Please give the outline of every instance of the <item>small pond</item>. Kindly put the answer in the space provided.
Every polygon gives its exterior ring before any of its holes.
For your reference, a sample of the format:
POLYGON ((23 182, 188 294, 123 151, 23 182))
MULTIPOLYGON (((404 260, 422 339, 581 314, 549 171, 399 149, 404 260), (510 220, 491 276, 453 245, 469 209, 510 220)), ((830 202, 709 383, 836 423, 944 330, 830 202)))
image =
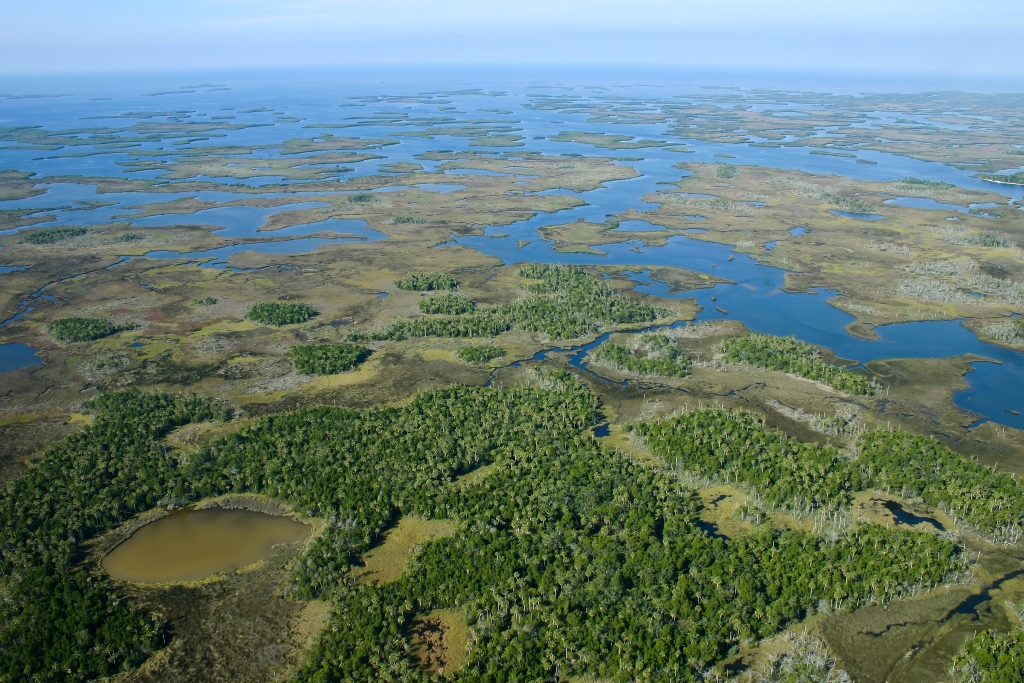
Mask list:
POLYGON ((140 528, 103 559, 102 566, 114 578, 128 581, 148 583, 195 580, 248 565, 270 556, 275 545, 296 543, 306 538, 310 532, 309 526, 290 518, 243 510, 213 508, 200 510, 180 510, 140 528))
POLYGON ((10 343, 8 344, 0 344, 0 373, 10 372, 22 369, 28 367, 42 364, 43 360, 37 354, 36 350, 22 343, 10 343))

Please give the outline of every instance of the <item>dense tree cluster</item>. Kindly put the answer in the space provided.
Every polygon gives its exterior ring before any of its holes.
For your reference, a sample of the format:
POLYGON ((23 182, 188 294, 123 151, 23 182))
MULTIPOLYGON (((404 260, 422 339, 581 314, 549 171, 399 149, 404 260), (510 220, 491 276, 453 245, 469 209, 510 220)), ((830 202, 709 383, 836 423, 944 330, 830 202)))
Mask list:
POLYGON ((629 426, 645 438, 653 453, 670 464, 720 481, 740 483, 754 489, 767 505, 807 513, 818 509, 833 510, 849 504, 851 493, 862 488, 858 470, 832 446, 800 442, 766 426, 762 420, 747 412, 721 409, 699 409, 686 412, 672 419, 655 422, 638 422, 629 426))
POLYGON ((990 630, 979 633, 965 643, 961 650, 954 658, 950 672, 955 683, 1018 683, 1024 680, 1024 629, 1015 628, 1005 633, 990 630))
POLYGON ((753 333, 745 336, 724 341, 718 348, 725 362, 744 363, 765 369, 790 373, 826 384, 838 390, 857 395, 873 395, 876 390, 869 380, 844 368, 823 361, 817 348, 794 338, 753 333))
POLYGON ((90 341, 106 337, 121 331, 134 329, 134 325, 115 325, 105 318, 88 318, 73 317, 54 320, 48 327, 51 334, 60 341, 69 342, 77 342, 90 341))
POLYGON ((1006 474, 994 470, 952 451, 933 438, 901 432, 874 431, 865 435, 859 443, 861 467, 874 488, 890 490, 908 497, 921 497, 927 504, 942 508, 956 520, 998 540, 1015 540, 1020 534, 1020 527, 1024 521, 1024 483, 1006 474))
POLYGON ((922 498, 925 503, 943 509, 960 522, 995 540, 1016 540, 1024 523, 1024 483, 952 451, 934 439, 902 432, 872 431, 862 436, 857 444, 858 457, 851 461, 832 446, 799 442, 765 426, 763 421, 746 412, 717 409, 698 409, 661 422, 640 422, 630 426, 645 438, 654 453, 669 463, 708 477, 748 485, 769 504, 797 511, 831 510, 848 504, 852 492, 868 489, 891 491, 909 498, 922 498))
POLYGON ((413 291, 427 291, 457 289, 458 285, 457 280, 449 274, 441 272, 429 272, 425 273, 414 273, 394 281, 395 286, 401 289, 413 291))
POLYGON ((453 293, 446 293, 419 300, 418 306, 421 312, 425 314, 436 314, 459 315, 475 311, 475 304, 469 297, 453 293))
POLYGON ((983 179, 1002 183, 1020 185, 1024 185, 1024 172, 1018 172, 1010 174, 1002 174, 984 173, 978 174, 975 176, 983 179))
POLYGON ((492 344, 482 344, 461 347, 456 352, 456 356, 460 359, 471 364, 482 364, 505 355, 504 350, 492 344))
POLYGON ((296 509, 328 520, 324 532, 294 567, 295 594, 333 598, 338 606, 298 678, 319 683, 367 680, 428 681, 409 659, 403 628, 415 615, 439 608, 462 607, 473 626, 472 646, 465 667, 450 677, 468 681, 538 680, 576 676, 658 681, 695 681, 742 639, 765 637, 816 609, 887 600, 917 586, 937 585, 957 562, 957 546, 931 535, 863 525, 832 541, 804 532, 763 529, 733 540, 710 537, 697 524, 700 500, 662 472, 600 447, 587 430, 599 421, 596 397, 566 373, 548 373, 543 388, 525 386, 508 389, 454 387, 424 392, 403 406, 353 410, 320 406, 258 419, 232 434, 184 454, 166 452, 159 440, 168 429, 188 421, 226 418, 226 408, 194 398, 124 392, 101 397, 93 425, 59 444, 0 497, 5 621, 0 626, 1 680, 85 680, 137 662, 160 638, 160 624, 116 601, 104 583, 75 569, 82 542, 145 509, 231 492, 258 492, 287 501, 296 509), (400 581, 382 586, 350 584, 345 571, 396 519, 405 514, 454 519, 460 528, 454 536, 427 543, 400 581), (488 476, 461 481, 457 477, 487 463, 494 465, 488 476))
POLYGON ((685 377, 691 374, 691 360, 679 350, 670 338, 663 334, 642 334, 631 345, 622 345, 606 341, 593 351, 592 356, 597 363, 605 365, 622 372, 639 375, 673 377, 685 377))
POLYGON ((306 322, 320 313, 306 303, 259 302, 254 304, 247 310, 245 317, 256 322, 277 326, 281 326, 306 322))
POLYGON ((206 306, 213 305, 217 303, 217 299, 213 297, 206 297, 202 298, 197 298, 193 299, 189 302, 191 306, 206 306))
POLYGON ((582 269, 563 266, 533 265, 519 270, 520 277, 540 280, 523 287, 530 295, 514 303, 479 310, 474 313, 456 317, 417 319, 397 322, 382 331, 370 333, 357 333, 349 336, 349 341, 384 340, 400 340, 415 337, 435 336, 448 337, 492 337, 512 329, 543 333, 552 339, 578 338, 598 331, 601 324, 623 324, 654 321, 660 313, 649 304, 621 297, 607 284, 589 277, 582 269))
POLYGON ((192 494, 180 473, 180 463, 160 446, 159 439, 172 428, 193 421, 229 417, 228 409, 198 398, 125 392, 96 399, 94 407, 99 414, 92 425, 48 449, 40 463, 12 482, 0 496, 0 674, 0 682, 90 680, 138 665, 153 650, 165 642, 161 622, 117 600, 107 582, 80 569, 82 542, 136 514, 177 498, 186 499, 192 494))
POLYGON ((51 244, 68 239, 86 234, 87 230, 85 228, 77 226, 62 226, 28 231, 20 238, 19 242, 37 245, 51 244))
POLYGON ((347 371, 357 366, 372 354, 371 350, 363 346, 351 344, 334 345, 324 344, 317 345, 302 345, 291 348, 287 354, 292 360, 297 370, 306 374, 328 375, 347 371))

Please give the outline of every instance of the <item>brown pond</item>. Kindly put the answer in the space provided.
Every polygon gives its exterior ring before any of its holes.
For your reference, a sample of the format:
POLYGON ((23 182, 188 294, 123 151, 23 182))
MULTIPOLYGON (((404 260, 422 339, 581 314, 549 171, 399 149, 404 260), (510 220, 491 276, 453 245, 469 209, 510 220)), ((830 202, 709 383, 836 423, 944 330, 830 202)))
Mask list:
POLYGON ((102 560, 102 566, 114 578, 135 582, 190 581, 239 568, 270 556, 274 545, 295 543, 306 538, 310 532, 309 526, 289 518, 245 510, 212 508, 200 510, 180 510, 140 528, 102 560))

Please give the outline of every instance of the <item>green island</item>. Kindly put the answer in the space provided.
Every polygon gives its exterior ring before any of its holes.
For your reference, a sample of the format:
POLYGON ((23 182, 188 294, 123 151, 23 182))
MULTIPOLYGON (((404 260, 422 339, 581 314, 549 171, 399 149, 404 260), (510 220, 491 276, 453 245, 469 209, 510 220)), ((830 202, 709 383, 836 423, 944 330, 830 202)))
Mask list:
POLYGON ((287 355, 293 362, 297 370, 306 374, 327 375, 348 371, 357 366, 371 355, 371 350, 363 346, 346 344, 340 345, 319 344, 321 345, 302 345, 296 346, 289 350, 287 355))
POLYGON ((412 337, 438 336, 443 337, 492 337, 506 331, 516 329, 543 333, 552 339, 573 339, 597 332, 601 324, 632 324, 653 321, 659 317, 657 310, 649 304, 620 297, 609 285, 588 276, 584 270, 574 266, 527 266, 519 270, 520 278, 537 281, 521 286, 528 296, 514 303, 479 310, 471 314, 447 318, 431 318, 397 322, 382 331, 350 334, 349 341, 384 340, 400 340, 412 337))
POLYGON ((268 325, 280 326, 303 323, 318 315, 318 311, 307 304, 296 303, 260 302, 252 305, 246 312, 245 318, 268 325))
MULTIPOLYGON (((446 273, 438 272, 430 272, 426 273, 415 273, 399 279, 395 280, 394 285, 400 289, 415 291, 428 291, 454 289, 458 287, 458 283, 455 278, 446 273)), ((403 223, 409 221, 399 221, 403 223)))
POLYGON ((72 317, 57 319, 50 323, 49 328, 51 334, 60 341, 71 342, 79 342, 92 341, 113 335, 119 332, 133 329, 134 324, 116 325, 104 318, 86 318, 72 317))
POLYGON ((691 360, 677 349, 670 338, 662 334, 644 334, 639 336, 628 346, 606 341, 594 350, 593 357, 596 362, 620 371, 640 375, 675 377, 685 377, 690 375, 691 360))
POLYGON ((483 344, 479 345, 471 345, 459 348, 455 355, 460 359, 468 363, 475 364, 480 364, 487 363, 492 360, 503 357, 505 353, 502 349, 492 344, 483 344))
POLYGON ((764 369, 792 373, 808 379, 821 382, 841 391, 863 395, 871 395, 876 391, 868 379, 836 365, 821 360, 819 351, 813 346, 795 339, 764 334, 750 334, 744 337, 724 341, 719 348, 722 360, 728 363, 745 363, 764 369))
POLYGON ((29 231, 19 240, 23 243, 37 245, 52 244, 87 234, 87 230, 83 227, 71 226, 60 226, 62 227, 45 228, 29 231))

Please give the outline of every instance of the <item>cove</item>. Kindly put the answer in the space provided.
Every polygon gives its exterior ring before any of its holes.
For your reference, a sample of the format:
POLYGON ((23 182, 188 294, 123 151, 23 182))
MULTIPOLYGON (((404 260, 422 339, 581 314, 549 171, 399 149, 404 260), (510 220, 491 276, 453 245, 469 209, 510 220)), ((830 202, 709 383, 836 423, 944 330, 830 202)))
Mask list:
POLYGON ((102 565, 105 571, 114 578, 132 582, 151 583, 195 580, 248 565, 270 556, 275 545, 296 543, 306 538, 310 532, 310 526, 289 518, 245 510, 212 508, 200 510, 186 509, 178 511, 140 528, 103 558, 102 565))

